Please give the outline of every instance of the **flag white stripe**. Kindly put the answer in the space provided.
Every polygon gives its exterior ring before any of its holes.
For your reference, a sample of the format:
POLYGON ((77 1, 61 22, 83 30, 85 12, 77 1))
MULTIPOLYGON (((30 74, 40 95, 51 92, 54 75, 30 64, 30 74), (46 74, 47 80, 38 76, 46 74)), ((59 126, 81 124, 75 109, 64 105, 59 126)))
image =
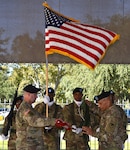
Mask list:
MULTIPOLYGON (((65 48, 68 52, 69 54, 70 51, 77 55, 78 56, 80 56, 84 58, 85 60, 87 56, 87 60, 94 64, 94 66, 97 62, 97 60, 96 60, 92 57, 83 52, 78 49, 77 49, 72 46, 57 42, 58 41, 50 41, 49 44, 46 44, 46 48, 50 48, 52 46, 59 47, 60 44, 60 48, 61 47, 65 48)), ((59 38, 59 37, 57 34, 52 37, 57 37, 58 40, 59 38)), ((100 58, 101 56, 102 55, 98 53, 97 57, 100 58)), ((62 35, 61 37, 61 41, 63 39, 62 35)), ((68 41, 68 40, 69 39, 65 40, 68 41)), ((49 37, 50 39, 50 36, 49 37)))
MULTIPOLYGON (((61 48, 62 47, 65 48, 68 52, 69 54, 69 50, 70 51, 74 53, 78 56, 83 57, 85 60, 87 56, 87 60, 94 64, 94 66, 97 62, 94 58, 81 51, 78 50, 71 46, 61 43, 55 41, 51 41, 53 42, 50 42, 50 47, 52 45, 58 47, 59 47, 59 43, 61 48)), ((100 54, 100 56, 101 56, 101 55, 100 54)))
MULTIPOLYGON (((91 30, 89 31, 94 31, 95 32, 104 34, 106 36, 111 40, 113 39, 113 37, 110 33, 109 35, 109 32, 105 31, 105 28, 104 30, 92 27, 86 26, 81 25, 83 24, 79 24, 80 27, 86 29, 91 30)), ((93 37, 98 36, 98 40, 99 39, 103 38, 97 35, 93 35, 95 36, 93 37)), ((74 24, 76 23, 71 23, 74 24)))
MULTIPOLYGON (((88 47, 88 46, 81 43, 75 40, 71 39, 70 42, 68 39, 68 37, 64 37, 61 35, 51 33, 50 35, 49 33, 49 37, 46 39, 50 40, 48 39, 53 38, 63 40, 67 42, 69 41, 70 43, 74 44, 76 46, 82 47, 83 49, 89 52, 94 54, 95 55, 99 58, 100 58, 101 54, 97 51, 92 48, 88 47)), ((61 44, 60 42, 59 44, 61 44)), ((47 48, 49 48, 48 46, 47 48)), ((53 30, 54 30, 54 29, 53 28, 53 30)), ((55 29, 55 31, 56 31, 56 30, 55 29)), ((50 43, 49 44, 50 46, 50 43)), ((52 45, 52 44, 51 43, 51 45, 52 45)))
MULTIPOLYGON (((73 36, 75 39, 75 37, 78 38, 78 39, 83 41, 92 45, 94 45, 104 52, 105 50, 103 46, 99 43, 88 39, 84 37, 79 35, 77 36, 78 35, 72 32, 67 31, 69 30, 64 30, 60 28, 56 28, 51 26, 47 27, 49 28, 49 30, 57 31, 63 34, 63 33, 69 35, 73 36)), ((78 43, 76 44, 79 44, 78 40, 76 40, 74 41, 78 43)), ((65 38, 65 35, 64 38, 62 35, 62 39, 65 38)), ((70 37, 66 37, 68 40, 69 38, 70 37)), ((55 35, 58 36, 58 34, 55 35)), ((72 40, 71 38, 70 40, 72 40)))
MULTIPOLYGON (((96 46, 100 48, 100 49, 104 49, 104 47, 99 43, 95 41, 89 39, 85 37, 86 35, 93 38, 93 36, 95 39, 99 39, 99 36, 96 35, 95 38, 93 35, 93 34, 85 32, 85 31, 79 29, 78 31, 79 33, 78 37, 77 34, 73 33, 76 31, 77 33, 77 28, 72 28, 72 26, 67 26, 67 24, 64 24, 62 25, 67 27, 67 29, 65 30, 61 29, 60 28, 61 32, 68 34, 69 34, 80 39, 82 39, 82 41, 84 41, 88 43, 92 43, 91 44, 96 46), (72 29, 74 31, 71 32, 66 30, 68 29, 72 29), (84 34, 84 36, 82 35, 80 35, 80 33, 84 34)), ((101 38, 100 41, 104 42, 106 46, 107 45, 109 44, 107 40, 101 38)))
MULTIPOLYGON (((67 27, 69 30, 69 28, 75 31, 79 30, 78 31, 78 32, 84 34, 84 36, 86 35, 95 39, 99 39, 101 41, 105 43, 105 45, 108 45, 109 43, 106 39, 98 35, 92 34, 86 31, 84 31, 78 28, 77 30, 77 28, 70 25, 64 23, 63 26, 67 27)), ((102 33, 103 34, 112 39, 111 35, 109 34, 108 36, 108 33, 104 32, 101 30, 101 32, 99 32, 99 28, 98 30, 96 29, 92 31, 94 31, 95 32, 102 33), (110 36, 111 37, 109 37, 109 36, 110 36)), ((79 25, 75 25, 78 27, 79 26, 82 28, 83 28, 83 26, 79 25)), ((84 29, 87 29, 87 26, 86 28, 84 27, 84 29)), ((93 30, 89 30, 91 31, 93 30)), ((73 24, 74 24, 74 23, 73 22, 73 24)), ((86 38, 84 38, 84 39, 85 39, 86 38)))

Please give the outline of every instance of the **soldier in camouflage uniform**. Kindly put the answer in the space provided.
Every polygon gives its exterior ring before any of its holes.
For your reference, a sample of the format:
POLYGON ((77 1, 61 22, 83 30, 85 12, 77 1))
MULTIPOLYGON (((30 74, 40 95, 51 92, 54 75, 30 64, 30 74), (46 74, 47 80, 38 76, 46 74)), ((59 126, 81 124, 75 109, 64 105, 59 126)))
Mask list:
POLYGON ((87 105, 88 103, 90 109, 93 109, 93 112, 99 112, 101 117, 100 120, 99 128, 97 128, 96 133, 92 128, 86 127, 82 127, 83 131, 83 133, 97 137, 99 141, 99 150, 123 150, 123 145, 128 136, 126 132, 127 118, 123 110, 118 106, 113 103, 113 92, 111 91, 104 92, 104 90, 101 94, 95 97, 98 103, 98 109, 97 106, 93 103, 87 102, 87 105))
POLYGON ((8 133, 10 129, 10 133, 8 143, 8 150, 16 150, 16 126, 15 119, 17 110, 19 107, 23 99, 23 96, 19 96, 15 98, 15 103, 16 109, 11 113, 13 113, 10 117, 10 112, 9 114, 5 119, 2 131, 2 135, 4 136, 8 136, 8 133))
POLYGON ((89 136, 84 134, 82 134, 82 127, 83 125, 88 126, 90 125, 90 120, 89 109, 87 105, 84 100, 82 100, 83 93, 83 89, 78 87, 73 90, 73 95, 74 99, 72 103, 69 104, 64 106, 63 110, 64 120, 69 123, 72 127, 72 130, 66 130, 64 136, 65 141, 66 139, 66 150, 90 150, 90 148, 88 144, 89 138, 89 136))
MULTIPOLYGON (((45 96, 43 101, 45 102, 39 103, 39 104, 35 106, 35 110, 37 110, 44 118, 46 115, 46 103, 48 106, 48 114, 49 118, 59 118, 63 119, 62 111, 62 107, 60 105, 56 104, 54 100, 55 94, 55 93, 54 89, 50 87, 49 89, 48 87, 48 96, 45 96)), ((44 127, 43 132, 44 148, 44 150, 60 150, 60 130, 57 128, 53 126, 46 126, 48 127, 44 127)), ((46 91, 45 90, 44 95, 46 95, 46 91)))
POLYGON ((32 103, 34 103, 37 97, 37 92, 40 91, 40 88, 36 88, 36 87, 31 85, 27 85, 23 90, 24 90, 23 97, 23 101, 20 106, 17 112, 16 117, 16 133, 17 137, 16 142, 16 149, 19 150, 43 150, 44 148, 43 138, 42 133, 42 128, 46 126, 53 126, 57 124, 57 123, 54 118, 48 119, 50 118, 45 118, 38 113, 32 106, 32 103))

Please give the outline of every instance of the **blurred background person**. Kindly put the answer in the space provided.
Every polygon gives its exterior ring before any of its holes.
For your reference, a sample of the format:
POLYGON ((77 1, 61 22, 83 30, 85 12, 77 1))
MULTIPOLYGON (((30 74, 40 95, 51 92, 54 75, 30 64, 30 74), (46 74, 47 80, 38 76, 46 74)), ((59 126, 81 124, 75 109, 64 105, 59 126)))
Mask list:
POLYGON ((23 96, 19 96, 15 98, 14 98, 11 108, 10 112, 9 113, 5 119, 3 126, 2 133, 1 137, 3 140, 8 138, 9 135, 8 144, 8 150, 16 150, 16 124, 15 120, 17 111, 19 107, 23 100, 23 96))

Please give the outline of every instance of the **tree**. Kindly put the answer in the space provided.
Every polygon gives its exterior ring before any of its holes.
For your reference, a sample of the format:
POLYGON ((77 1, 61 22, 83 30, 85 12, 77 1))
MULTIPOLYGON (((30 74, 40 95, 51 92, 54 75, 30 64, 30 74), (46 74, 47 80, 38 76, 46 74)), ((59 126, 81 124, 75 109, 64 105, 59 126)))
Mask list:
POLYGON ((130 79, 130 65, 117 65, 113 64, 103 65, 98 65, 95 69, 94 71, 90 70, 84 66, 80 64, 74 65, 76 64, 72 65, 71 66, 71 74, 68 75, 63 77, 62 83, 60 85, 65 93, 66 91, 65 95, 66 99, 68 99, 72 100, 72 90, 76 87, 82 87, 84 90, 84 94, 93 100, 94 96, 100 94, 104 88, 105 91, 109 90, 113 90, 116 94, 120 100, 123 99, 125 99, 129 97, 129 93, 130 85, 129 83, 130 79), (124 78, 125 76, 125 80, 124 78))
MULTIPOLYGON (((48 86, 54 88, 56 92, 56 100, 59 102, 63 101, 64 102, 68 101, 69 102, 73 100, 72 92, 75 87, 82 87, 84 90, 84 97, 88 97, 89 99, 93 100, 94 96, 100 94, 104 88, 105 91, 109 90, 113 90, 116 94, 121 102, 121 100, 126 99, 124 100, 130 99, 130 65, 117 65, 113 64, 103 65, 98 65, 93 71, 89 69, 85 66, 80 64, 49 64, 48 67, 48 86)), ((1 82, 1 88, 0 97, 3 98, 13 98, 14 93, 18 85, 19 85, 18 93, 21 94, 24 86, 31 83, 42 89, 40 94, 44 95, 43 94, 46 88, 46 65, 44 64, 38 63, 40 64, 32 63, 33 64, 27 63, 21 63, 19 64, 1 64, 0 68, 1 68, 0 74, 1 82), (3 83, 3 79, 4 77, 4 81, 3 83)))
POLYGON ((7 98, 12 97, 13 97, 12 92, 13 94, 13 90, 14 88, 10 86, 10 83, 8 82, 8 78, 10 73, 10 71, 7 65, 3 64, 0 64, 0 90, 1 88, 0 93, 0 98, 4 101, 5 98, 9 99, 7 98))
POLYGON ((41 59, 38 58, 43 58, 43 60, 45 59, 44 56, 44 38, 42 33, 38 31, 37 30, 36 37, 34 39, 30 37, 28 33, 21 35, 17 36, 13 41, 12 48, 11 48, 13 53, 12 54, 14 58, 15 63, 16 62, 17 62, 21 63, 19 62, 25 63, 23 62, 29 63, 33 63, 35 59, 35 63, 41 63, 41 59))
POLYGON ((0 52, 1 62, 5 61, 4 60, 5 55, 8 55, 6 46, 9 40, 9 38, 3 38, 2 36, 5 31, 4 29, 0 28, 0 52))

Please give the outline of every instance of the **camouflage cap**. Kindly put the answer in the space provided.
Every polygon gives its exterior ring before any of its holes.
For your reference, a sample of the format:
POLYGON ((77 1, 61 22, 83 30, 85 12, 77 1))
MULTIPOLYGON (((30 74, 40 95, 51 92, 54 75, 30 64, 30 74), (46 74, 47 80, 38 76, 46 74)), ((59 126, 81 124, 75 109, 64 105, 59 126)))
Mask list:
POLYGON ((77 92, 78 92, 82 93, 83 91, 83 89, 78 87, 77 87, 73 90, 73 94, 77 92))
POLYGON ((104 92, 106 91, 103 90, 101 94, 94 97, 94 101, 95 99, 97 103, 99 101, 102 99, 107 97, 111 95, 114 95, 115 94, 112 90, 104 92))
POLYGON ((40 91, 41 89, 42 88, 37 88, 31 84, 27 85, 26 88, 25 86, 23 90, 30 93, 36 93, 40 91))

